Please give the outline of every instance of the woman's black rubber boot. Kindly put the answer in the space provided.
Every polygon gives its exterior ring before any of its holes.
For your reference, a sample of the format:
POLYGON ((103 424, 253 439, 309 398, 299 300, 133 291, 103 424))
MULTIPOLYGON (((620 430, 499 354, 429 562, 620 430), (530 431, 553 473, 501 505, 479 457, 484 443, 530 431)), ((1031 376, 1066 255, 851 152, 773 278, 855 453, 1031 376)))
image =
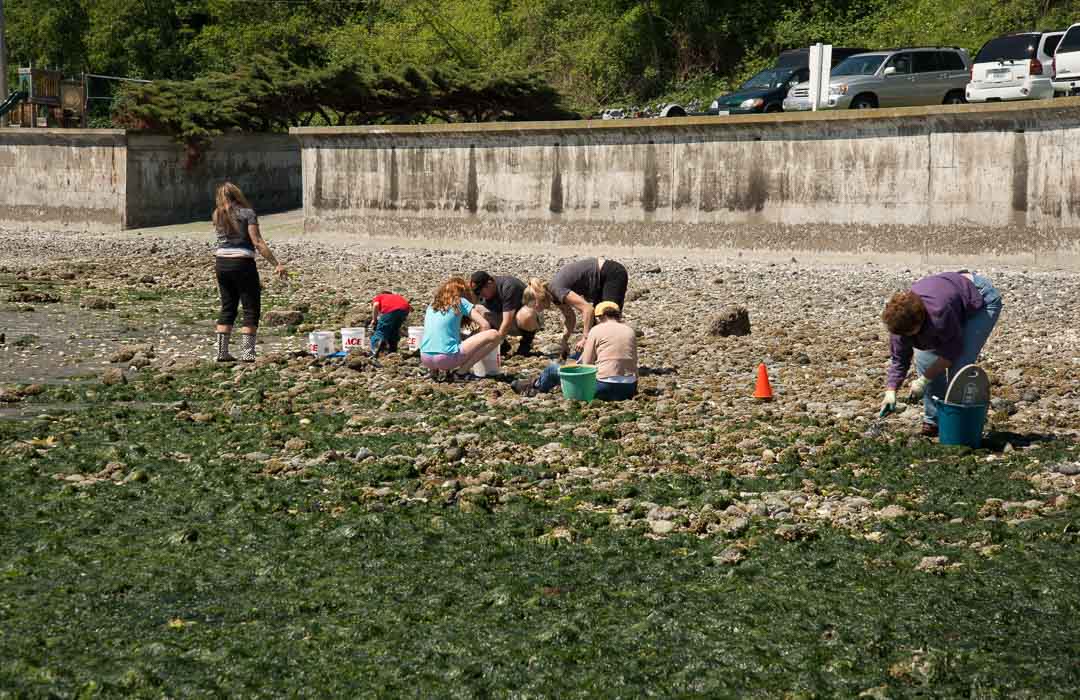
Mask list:
POLYGON ((243 362, 254 362, 256 358, 256 334, 242 334, 242 344, 241 353, 239 359, 243 362))
POLYGON ((229 353, 230 333, 225 333, 219 332, 216 334, 217 340, 217 351, 216 362, 235 362, 236 358, 229 353))

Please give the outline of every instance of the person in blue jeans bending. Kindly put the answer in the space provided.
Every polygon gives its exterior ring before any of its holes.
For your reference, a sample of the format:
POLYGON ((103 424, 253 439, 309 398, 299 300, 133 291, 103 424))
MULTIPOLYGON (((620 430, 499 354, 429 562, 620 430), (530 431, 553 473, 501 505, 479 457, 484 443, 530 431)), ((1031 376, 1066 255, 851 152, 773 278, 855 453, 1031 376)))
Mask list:
POLYGON ((370 326, 372 332, 370 340, 372 357, 377 357, 383 349, 387 349, 391 352, 397 352, 400 338, 401 328, 406 321, 411 310, 410 302, 404 297, 387 291, 383 291, 372 299, 372 316, 370 326))
POLYGON ((1003 306, 1001 296, 986 277, 966 271, 930 275, 915 282, 909 290, 895 294, 887 303, 881 319, 890 332, 891 358, 882 412, 895 410, 897 391, 905 379, 914 355, 917 378, 912 382, 909 400, 923 399, 924 409, 922 435, 934 437, 938 432, 937 408, 931 397, 945 398, 950 370, 957 370, 976 361, 999 317, 1003 306))
MULTIPOLYGON (((623 323, 619 306, 613 302, 604 301, 596 305, 594 311, 597 323, 592 326, 581 353, 572 357, 582 364, 595 364, 597 368, 597 386, 595 398, 602 401, 619 401, 633 398, 637 392, 638 357, 635 332, 629 325, 623 323)), ((523 379, 514 382, 513 389, 518 393, 526 395, 549 392, 560 385, 559 364, 551 363, 536 380, 523 379)))

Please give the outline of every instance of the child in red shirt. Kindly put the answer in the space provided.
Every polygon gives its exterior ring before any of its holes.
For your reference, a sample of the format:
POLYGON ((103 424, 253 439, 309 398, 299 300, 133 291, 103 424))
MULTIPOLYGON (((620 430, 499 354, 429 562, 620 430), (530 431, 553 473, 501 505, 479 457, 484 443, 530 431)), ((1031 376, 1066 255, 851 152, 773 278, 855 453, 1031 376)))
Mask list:
POLYGON ((372 299, 371 342, 372 357, 377 357, 382 350, 387 349, 392 352, 397 352, 400 338, 401 327, 406 321, 411 309, 410 303, 405 297, 386 291, 382 291, 372 299))

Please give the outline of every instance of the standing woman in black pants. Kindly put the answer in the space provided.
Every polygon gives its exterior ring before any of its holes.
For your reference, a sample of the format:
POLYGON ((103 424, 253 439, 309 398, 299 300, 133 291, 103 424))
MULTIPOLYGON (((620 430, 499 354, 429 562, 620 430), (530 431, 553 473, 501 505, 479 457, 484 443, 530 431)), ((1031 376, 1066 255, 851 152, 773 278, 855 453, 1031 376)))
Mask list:
POLYGON ((243 305, 243 322, 240 361, 252 363, 255 359, 256 333, 260 318, 261 298, 261 286, 255 259, 256 250, 275 267, 275 274, 282 278, 286 277, 286 269, 277 260, 261 236, 256 215, 246 197, 236 185, 226 182, 217 189, 216 206, 212 218, 217 238, 217 249, 215 253, 215 266, 221 308, 216 328, 217 336, 217 362, 237 361, 229 352, 230 337, 239 306, 243 305))

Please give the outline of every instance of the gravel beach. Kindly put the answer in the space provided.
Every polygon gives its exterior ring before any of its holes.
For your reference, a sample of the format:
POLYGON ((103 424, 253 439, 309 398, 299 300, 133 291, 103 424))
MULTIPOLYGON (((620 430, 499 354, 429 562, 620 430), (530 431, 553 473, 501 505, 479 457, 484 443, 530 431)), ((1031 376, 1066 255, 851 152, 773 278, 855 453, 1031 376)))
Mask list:
MULTIPOLYGON (((471 438, 468 426, 502 420, 502 410, 530 406, 549 411, 563 402, 558 393, 526 399, 511 393, 508 380, 541 370, 550 359, 538 357, 508 359, 501 378, 447 385, 431 383, 415 357, 404 351, 375 369, 364 359, 325 362, 302 356, 307 331, 364 324, 370 297, 385 287, 407 295, 419 313, 442 278, 483 268, 493 273, 549 277, 567 257, 377 246, 343 237, 293 237, 271 244, 293 272, 287 282, 272 281, 264 268, 264 315, 298 310, 304 321, 288 327, 263 325, 258 366, 278 367, 281 396, 292 410, 351 414, 353 423, 380 432, 378 416, 397 409, 422 418, 426 409, 447 415, 453 428, 403 427, 425 451, 413 460, 431 490, 477 489, 495 499, 547 485, 501 483, 496 468, 509 462, 559 464, 560 481, 585 480, 601 489, 660 471, 761 476, 779 462, 797 461, 823 448, 799 437, 831 430, 830 443, 869 435, 884 441, 914 441, 922 406, 901 406, 901 414, 876 422, 888 358, 888 339, 878 317, 888 295, 933 270, 880 264, 759 260, 737 254, 705 260, 692 255, 621 259, 631 274, 625 318, 639 332, 642 395, 630 404, 590 405, 581 424, 550 423, 540 433, 551 442, 536 447, 471 438), (587 464, 559 438, 598 435, 620 442, 624 458, 605 464, 587 464), (734 304, 748 309, 751 334, 716 338, 708 331, 721 310, 734 304), (766 363, 776 398, 769 404, 752 399, 756 367, 766 363), (382 400, 366 415, 358 399, 375 396, 382 400)), ((0 262, 5 282, 7 340, 0 355, 0 376, 11 386, 119 369, 133 378, 147 367, 168 373, 191 369, 210 359, 216 302, 209 235, 97 236, 84 234, 10 233, 0 238, 0 262), (43 284, 57 301, 34 301, 43 284)), ((999 266, 981 269, 1004 295, 1005 310, 981 360, 992 379, 991 427, 1006 452, 1054 437, 1074 439, 1080 430, 1080 274, 999 266)), ((644 514, 662 535, 676 528, 723 527, 749 514, 780 514, 780 520, 886 517, 862 496, 786 493, 738 497, 723 524, 695 525, 701 513, 660 511, 646 501, 644 514)), ((303 469, 303 450, 285 449, 281 455, 257 455, 273 472, 303 469)), ((561 320, 551 312, 536 346, 554 354, 561 320)), ((1055 491, 1075 491, 1074 477, 1060 474, 1055 491)), ((19 414, 17 389, 10 388, 7 412, 19 414)), ((630 521, 631 504, 623 503, 613 522, 630 521)), ((248 368, 219 369, 239 381, 248 368)), ((405 496, 372 488, 373 498, 405 496)))

